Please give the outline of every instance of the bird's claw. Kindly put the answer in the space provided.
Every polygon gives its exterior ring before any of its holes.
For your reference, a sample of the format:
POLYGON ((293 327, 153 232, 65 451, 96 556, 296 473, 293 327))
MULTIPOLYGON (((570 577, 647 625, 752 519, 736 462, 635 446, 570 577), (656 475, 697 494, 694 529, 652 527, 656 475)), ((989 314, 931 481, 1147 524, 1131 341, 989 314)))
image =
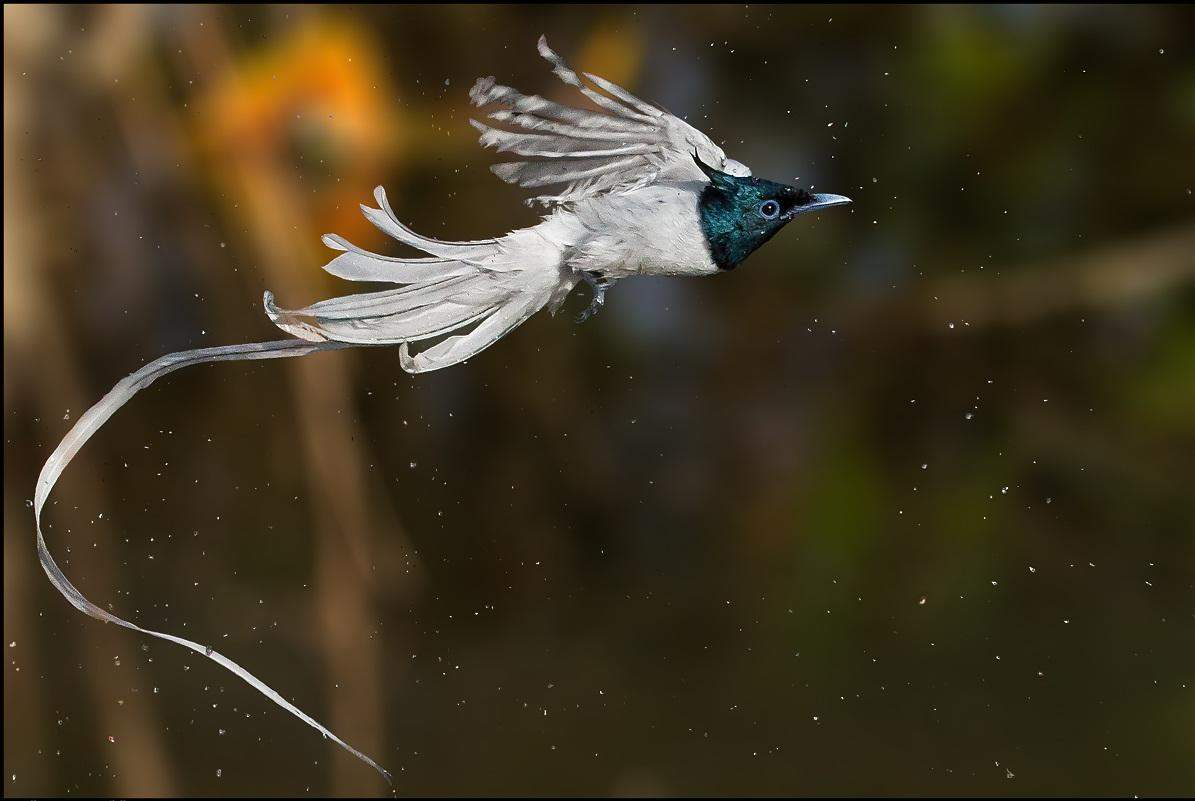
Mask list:
POLYGON ((588 307, 580 313, 576 319, 578 324, 586 322, 603 307, 605 299, 605 294, 608 284, 600 279, 584 274, 583 279, 590 287, 593 293, 591 301, 588 307))
POLYGON ((596 293, 589 306, 578 315, 576 319, 577 323, 584 323, 600 310, 604 304, 604 298, 596 293))

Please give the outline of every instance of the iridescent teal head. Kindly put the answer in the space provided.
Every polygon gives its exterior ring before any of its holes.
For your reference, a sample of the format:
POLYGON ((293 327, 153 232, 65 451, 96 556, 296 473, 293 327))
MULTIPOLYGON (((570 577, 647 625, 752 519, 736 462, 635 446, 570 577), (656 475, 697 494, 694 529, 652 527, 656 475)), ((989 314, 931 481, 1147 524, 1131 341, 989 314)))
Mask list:
POLYGON ((839 195, 820 194, 750 176, 744 177, 734 176, 706 165, 694 153, 694 160, 711 182, 703 191, 698 203, 701 224, 712 258, 720 270, 731 270, 799 214, 850 203, 850 199, 839 195))

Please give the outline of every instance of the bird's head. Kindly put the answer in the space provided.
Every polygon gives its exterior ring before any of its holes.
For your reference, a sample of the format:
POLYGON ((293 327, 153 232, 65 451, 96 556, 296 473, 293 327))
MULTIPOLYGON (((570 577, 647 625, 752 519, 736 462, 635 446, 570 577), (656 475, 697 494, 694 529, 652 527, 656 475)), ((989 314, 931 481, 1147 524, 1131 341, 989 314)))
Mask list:
POLYGON ((713 259, 721 270, 731 270, 799 214, 851 203, 850 199, 840 195, 812 193, 806 190, 750 176, 740 177, 720 171, 704 163, 695 153, 694 160, 711 182, 703 190, 698 203, 701 225, 713 259))

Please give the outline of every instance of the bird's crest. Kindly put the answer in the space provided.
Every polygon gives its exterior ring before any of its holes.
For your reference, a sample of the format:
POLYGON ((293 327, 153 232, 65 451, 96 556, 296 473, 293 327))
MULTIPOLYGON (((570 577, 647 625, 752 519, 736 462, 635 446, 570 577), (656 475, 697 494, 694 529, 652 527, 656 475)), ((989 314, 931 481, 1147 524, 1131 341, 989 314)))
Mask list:
POLYGON ((706 176, 709 180, 712 186, 723 191, 733 191, 737 182, 736 177, 712 167, 704 162, 700 157, 695 148, 692 155, 694 161, 698 167, 706 176))

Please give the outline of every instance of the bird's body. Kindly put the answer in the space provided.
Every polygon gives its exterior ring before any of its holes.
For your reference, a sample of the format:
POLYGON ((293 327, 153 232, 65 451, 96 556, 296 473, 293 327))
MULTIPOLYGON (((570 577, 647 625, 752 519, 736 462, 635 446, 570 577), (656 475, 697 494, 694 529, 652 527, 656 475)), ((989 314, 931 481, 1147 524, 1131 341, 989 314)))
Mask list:
MULTIPOLYGON (((620 193, 605 195, 576 203, 571 210, 572 226, 581 236, 567 264, 576 271, 595 273, 612 280, 637 276, 702 276, 716 274, 718 270, 705 241, 701 225, 699 200, 707 181, 688 180, 659 182, 620 193)), ((568 216, 571 212, 561 212, 559 216, 568 216)))
POLYGON ((323 241, 339 253, 324 269, 347 280, 395 284, 396 288, 328 299, 297 310, 279 309, 267 291, 264 304, 271 321, 296 339, 199 349, 165 355, 126 377, 80 418, 45 463, 36 484, 34 502, 39 560, 52 583, 72 605, 89 616, 184 646, 224 666, 274 702, 389 777, 386 772, 226 656, 190 640, 140 627, 89 601, 65 576, 46 547, 40 524, 42 510, 53 486, 74 455, 116 410, 153 381, 181 367, 209 362, 293 357, 359 345, 398 345, 402 368, 415 374, 450 366, 474 356, 546 306, 554 313, 577 283, 584 282, 593 289, 593 300, 583 319, 600 307, 608 286, 632 276, 708 276, 733 269, 798 214, 848 202, 838 195, 822 195, 756 178, 700 131, 596 75, 574 73, 540 38, 539 51, 559 78, 585 95, 600 110, 586 111, 520 93, 484 77, 469 92, 475 105, 496 107, 488 117, 506 129, 475 121, 483 145, 517 157, 491 168, 503 180, 530 188, 557 187, 557 193, 532 198, 549 209, 540 223, 490 239, 451 243, 418 235, 399 221, 380 186, 374 193, 378 208, 361 207, 369 220, 390 237, 425 254, 417 258, 371 254, 332 234, 323 241))

